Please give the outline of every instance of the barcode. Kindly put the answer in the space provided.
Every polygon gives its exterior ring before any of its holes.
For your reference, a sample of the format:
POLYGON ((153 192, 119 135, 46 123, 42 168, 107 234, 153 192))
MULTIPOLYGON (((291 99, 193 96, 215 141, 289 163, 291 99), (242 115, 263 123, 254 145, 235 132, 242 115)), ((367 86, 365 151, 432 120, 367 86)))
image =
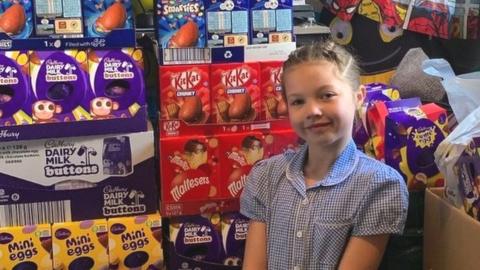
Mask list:
POLYGON ((71 205, 70 200, 66 200, 62 201, 20 204, 6 205, 0 205, 0 227, 20 226, 49 223, 60 222, 66 222, 71 221, 71 205))
POLYGON ((189 64, 210 63, 211 61, 211 54, 210 49, 206 48, 172 48, 168 49, 163 49, 163 65, 185 64, 189 64))

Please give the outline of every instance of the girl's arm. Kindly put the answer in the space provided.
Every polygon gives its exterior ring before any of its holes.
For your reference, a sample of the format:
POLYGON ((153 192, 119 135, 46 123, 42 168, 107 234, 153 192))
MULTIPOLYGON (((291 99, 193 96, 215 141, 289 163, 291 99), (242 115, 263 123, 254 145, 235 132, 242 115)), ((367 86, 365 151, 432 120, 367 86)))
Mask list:
POLYGON ((258 221, 250 220, 249 225, 246 243, 243 266, 243 270, 263 270, 267 269, 266 243, 266 224, 262 222, 258 221))
POLYGON ((372 270, 377 269, 380 263, 389 238, 389 234, 381 234, 383 235, 359 236, 352 236, 348 242, 338 268, 340 270, 348 269, 349 270, 372 270))

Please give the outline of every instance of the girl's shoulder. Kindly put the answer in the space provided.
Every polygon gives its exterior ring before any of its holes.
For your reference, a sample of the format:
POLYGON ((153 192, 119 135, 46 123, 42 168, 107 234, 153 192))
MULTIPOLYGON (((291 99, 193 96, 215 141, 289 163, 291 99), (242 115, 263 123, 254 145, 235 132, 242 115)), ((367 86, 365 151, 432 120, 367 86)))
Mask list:
POLYGON ((402 180, 403 182, 403 177, 396 170, 390 166, 363 153, 359 151, 359 159, 357 164, 356 173, 365 176, 369 177, 373 179, 397 180, 402 180))

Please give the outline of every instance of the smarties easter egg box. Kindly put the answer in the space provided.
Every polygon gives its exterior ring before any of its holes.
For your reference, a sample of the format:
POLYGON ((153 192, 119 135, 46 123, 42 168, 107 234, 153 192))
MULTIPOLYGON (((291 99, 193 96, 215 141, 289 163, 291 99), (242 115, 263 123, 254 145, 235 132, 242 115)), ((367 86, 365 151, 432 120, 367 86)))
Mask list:
POLYGON ((84 27, 85 36, 90 37, 103 37, 116 30, 134 30, 134 25, 132 1, 128 0, 124 1, 108 0, 101 1, 97 0, 82 0, 83 5, 84 27))
POLYGON ((159 47, 164 48, 186 48, 191 47, 202 48, 206 47, 206 35, 205 30, 206 26, 205 17, 205 3, 201 0, 157 0, 156 8, 157 12, 157 30, 159 47))
POLYGON ((69 1, 53 0, 48 1, 40 0, 34 0, 35 11, 34 22, 35 37, 60 38, 79 38, 84 37, 82 9, 82 0, 73 0, 69 1))
POLYGON ((33 225, 13 227, 8 227, 0 228, 0 255, 1 269, 52 269, 52 261, 51 257, 52 249, 52 241, 50 224, 42 224, 40 225, 33 225))
POLYGON ((158 198, 156 189, 153 130, 143 132, 122 134, 46 139, 11 142, 5 142, 0 145, 0 214, 0 227, 17 225, 56 222, 76 221, 89 219, 146 214, 154 212, 158 209, 158 198), (36 209, 36 215, 30 215, 27 209, 36 209))
POLYGON ((29 39, 33 32, 33 10, 32 1, 26 0, 2 0, 0 3, 0 34, 8 37, 12 39, 29 39))

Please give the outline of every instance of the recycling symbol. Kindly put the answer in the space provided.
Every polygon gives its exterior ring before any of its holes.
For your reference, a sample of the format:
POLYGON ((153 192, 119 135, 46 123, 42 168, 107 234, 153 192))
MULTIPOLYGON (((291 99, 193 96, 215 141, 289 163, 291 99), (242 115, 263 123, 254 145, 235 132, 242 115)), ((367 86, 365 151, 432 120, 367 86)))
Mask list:
POLYGON ((230 50, 228 50, 224 53, 224 57, 227 59, 230 59, 232 56, 232 54, 230 50))

